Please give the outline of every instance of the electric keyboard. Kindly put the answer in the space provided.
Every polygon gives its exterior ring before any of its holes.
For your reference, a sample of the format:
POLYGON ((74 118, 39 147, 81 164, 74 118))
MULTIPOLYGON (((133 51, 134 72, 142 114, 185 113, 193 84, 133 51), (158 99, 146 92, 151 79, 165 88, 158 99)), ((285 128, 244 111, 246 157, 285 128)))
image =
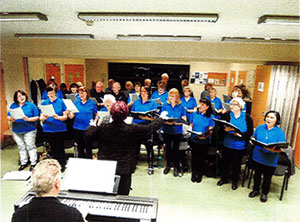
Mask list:
MULTIPOLYGON (((158 199, 154 198, 139 197, 123 196, 119 195, 113 196, 108 196, 99 194, 85 193, 78 193, 64 191, 59 193, 57 197, 60 201, 60 202, 69 206, 77 208, 82 214, 85 219, 90 222, 99 221, 129 221, 152 222, 156 221, 158 203, 158 199)), ((15 204, 15 210, 20 207, 30 202, 31 199, 35 197, 35 192, 30 191, 17 202, 15 204)))

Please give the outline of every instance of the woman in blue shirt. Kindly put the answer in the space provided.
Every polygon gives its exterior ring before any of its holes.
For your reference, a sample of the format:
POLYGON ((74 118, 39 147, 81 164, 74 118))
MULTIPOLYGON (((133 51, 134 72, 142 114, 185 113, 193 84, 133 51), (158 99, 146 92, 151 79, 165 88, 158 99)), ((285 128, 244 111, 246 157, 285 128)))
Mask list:
POLYGON ((135 94, 139 97, 141 93, 141 83, 139 82, 135 82, 134 85, 134 92, 130 92, 128 96, 127 103, 127 105, 130 109, 131 105, 132 107, 133 101, 131 101, 130 94, 135 94))
POLYGON ((186 110, 187 118, 188 121, 190 121, 191 116, 197 106, 197 103, 194 97, 191 96, 193 92, 189 86, 185 86, 183 89, 184 98, 183 96, 181 99, 181 101, 183 106, 186 110))
MULTIPOLYGON (((192 174, 191 181, 194 182, 200 183, 202 179, 204 173, 205 161, 205 157, 208 151, 210 143, 211 142, 210 137, 211 133, 199 136, 195 134, 191 134, 190 140, 190 144, 192 148, 192 174)), ((212 110, 210 101, 206 98, 204 98, 199 100, 199 106, 196 113, 195 111, 191 116, 190 125, 195 132, 204 133, 213 128, 215 124, 213 120, 212 110)))
MULTIPOLYGON (((174 121, 170 122, 166 121, 162 128, 163 132, 163 137, 166 144, 166 155, 167 165, 164 170, 164 174, 168 174, 170 170, 171 164, 173 161, 174 165, 174 169, 173 174, 176 178, 179 173, 178 168, 179 170, 179 145, 181 140, 182 132, 182 124, 178 124, 174 121)), ((167 117, 174 119, 184 119, 186 122, 186 112, 184 108, 181 104, 179 91, 174 88, 169 91, 169 96, 167 102, 163 104, 161 112, 168 111, 167 117)))
POLYGON ((64 146, 64 135, 67 130, 66 124, 64 122, 67 118, 66 107, 62 99, 57 98, 56 91, 57 93, 57 89, 50 86, 46 88, 48 99, 44 100, 41 105, 52 105, 56 115, 50 116, 41 113, 40 119, 43 123, 43 131, 46 137, 46 140, 49 144, 51 148, 51 153, 50 153, 53 158, 58 160, 62 167, 62 171, 66 170, 65 169, 66 160, 64 146))
POLYGON ((37 154, 35 142, 36 142, 36 136, 37 132, 36 123, 39 118, 39 113, 37 108, 34 103, 28 102, 28 96, 23 90, 19 90, 14 93, 14 103, 11 104, 10 109, 8 113, 8 121, 12 122, 13 137, 18 146, 21 164, 18 170, 21 171, 27 167, 28 157, 28 153, 30 160, 31 164, 30 171, 32 171, 37 162, 37 154), (12 117, 10 112, 16 108, 21 108, 25 116, 21 119, 16 119, 12 117))
MULTIPOLYGON (((47 82, 46 88, 50 86, 50 87, 55 88, 57 92, 56 95, 58 98, 63 99, 63 95, 62 91, 58 90, 57 87, 58 89, 58 85, 52 78, 51 80, 47 82)), ((45 89, 42 94, 42 100, 46 100, 48 97, 47 91, 45 89)))
POLYGON ((242 134, 236 133, 232 127, 224 127, 225 136, 222 143, 223 147, 222 151, 223 159, 223 166, 221 174, 221 180, 218 181, 217 185, 220 186, 228 182, 229 172, 230 165, 232 168, 232 190, 236 190, 238 186, 238 181, 241 168, 241 159, 246 147, 248 141, 250 137, 253 133, 253 122, 251 117, 246 113, 241 111, 245 107, 245 103, 241 98, 237 97, 232 99, 230 103, 231 112, 225 114, 220 118, 229 122, 238 128, 242 134))
POLYGON ((158 90, 154 92, 153 93, 151 97, 151 100, 160 99, 161 103, 159 104, 160 108, 165 102, 166 104, 166 102, 168 98, 168 92, 166 90, 166 83, 162 81, 158 81, 157 86, 158 86, 158 90))
POLYGON ((73 125, 75 136, 75 140, 78 146, 78 157, 81 158, 92 158, 92 150, 88 143, 84 141, 84 134, 89 126, 90 120, 92 120, 97 121, 98 117, 97 110, 97 106, 95 102, 89 99, 89 93, 86 87, 80 87, 78 91, 79 91, 79 95, 80 99, 76 100, 74 103, 79 112, 75 113, 75 114, 69 110, 67 111, 69 119, 73 119, 75 115, 75 117, 73 125))
POLYGON ((79 86, 75 83, 72 83, 70 86, 70 90, 71 94, 75 96, 76 99, 79 99, 80 98, 78 88, 79 90, 79 86))
POLYGON ((216 115, 221 112, 223 108, 221 99, 216 96, 217 91, 216 90, 215 88, 211 88, 210 90, 209 88, 209 96, 206 98, 212 103, 214 107, 213 114, 216 115))
MULTIPOLYGON (((253 164, 255 172, 254 177, 254 182, 253 191, 249 193, 249 197, 252 198, 259 195, 262 174, 263 175, 262 192, 260 199, 261 202, 266 202, 268 193, 270 189, 271 179, 274 172, 278 163, 279 152, 282 150, 269 149, 265 149, 258 146, 255 146, 253 153, 253 164)), ((283 130, 278 127, 280 123, 280 114, 276 111, 268 111, 265 116, 264 120, 265 124, 258 126, 255 131, 253 136, 257 140, 261 142, 267 143, 284 142, 286 141, 285 135, 283 130)))
MULTIPOLYGON (((141 98, 135 101, 132 106, 131 111, 137 111, 144 112, 153 110, 157 109, 157 104, 151 100, 149 100, 150 97, 150 93, 149 89, 144 86, 141 89, 141 98)), ((153 139, 151 139, 152 134, 145 134, 140 140, 137 149, 137 153, 139 153, 141 144, 144 144, 146 148, 147 152, 148 164, 148 174, 151 175, 154 173, 153 164, 154 157, 153 146, 153 139)), ((152 122, 150 121, 155 119, 145 116, 139 116, 139 118, 133 120, 133 123, 136 124, 146 125, 150 123, 152 122)))

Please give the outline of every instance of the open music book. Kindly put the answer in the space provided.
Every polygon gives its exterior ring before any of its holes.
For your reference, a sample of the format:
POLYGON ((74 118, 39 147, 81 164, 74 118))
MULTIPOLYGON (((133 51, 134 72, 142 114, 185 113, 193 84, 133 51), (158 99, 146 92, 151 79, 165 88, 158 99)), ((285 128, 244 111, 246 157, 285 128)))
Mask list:
POLYGON ((167 117, 163 119, 164 121, 171 122, 179 123, 189 125, 189 123, 183 119, 179 118, 171 118, 167 117))
POLYGON ((146 116, 152 118, 158 116, 159 116, 158 111, 157 109, 153 109, 155 110, 143 111, 131 111, 130 116, 131 116, 136 119, 139 119, 140 116, 146 116))
POLYGON ((230 108, 230 104, 226 103, 224 103, 222 104, 224 109, 228 110, 232 110, 230 108))
POLYGON ((159 98, 155 98, 157 99, 152 99, 152 101, 153 101, 157 104, 161 104, 161 99, 159 98))
POLYGON ((130 100, 131 102, 135 102, 138 98, 138 95, 135 93, 131 93, 129 94, 130 100))
POLYGON ((275 150, 284 149, 288 148, 289 143, 285 142, 281 142, 269 143, 267 144, 263 142, 259 141, 254 138, 251 138, 250 141, 255 145, 261 147, 265 149, 266 148, 270 149, 274 147, 275 147, 275 150))
POLYGON ((71 100, 73 102, 77 99, 75 95, 73 94, 66 94, 66 98, 71 100))
MULTIPOLYGON (((98 103, 98 102, 96 98, 94 97, 90 97, 89 99, 96 103, 97 105, 98 103)), ((104 99, 102 98, 101 98, 102 100, 104 99)))
POLYGON ((220 123, 226 127, 230 127, 234 129, 235 132, 242 135, 243 134, 240 130, 239 128, 232 124, 224 120, 220 120, 220 119, 213 118, 214 121, 218 123, 220 123))
POLYGON ((11 109, 9 110, 10 116, 15 119, 24 119, 22 118, 26 116, 25 115, 21 107, 17 107, 19 108, 11 109))
POLYGON ((55 111, 52 104, 48 104, 50 105, 42 105, 39 107, 44 115, 51 116, 56 115, 55 111))
POLYGON ((63 99, 64 102, 67 108, 67 110, 69 110, 74 113, 78 113, 79 111, 72 101, 71 99, 63 99))
POLYGON ((208 129, 207 131, 203 132, 198 132, 190 130, 188 130, 186 131, 196 135, 201 136, 208 136, 211 132, 212 131, 214 130, 212 129, 208 129))

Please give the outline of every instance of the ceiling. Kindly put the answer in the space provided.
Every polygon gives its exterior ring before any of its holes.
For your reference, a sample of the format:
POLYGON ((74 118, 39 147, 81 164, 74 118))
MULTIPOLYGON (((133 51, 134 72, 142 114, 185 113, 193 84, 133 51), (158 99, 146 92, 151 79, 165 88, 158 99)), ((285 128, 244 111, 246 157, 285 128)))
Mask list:
POLYGON ((220 42, 222 37, 251 37, 274 38, 299 39, 299 26, 292 26, 257 24, 258 18, 264 15, 299 15, 299 0, 207 0, 165 0, 161 1, 155 0, 87 0, 1 0, 1 12, 39 12, 44 14, 48 17, 48 21, 26 22, 1 22, 1 40, 9 40, 13 39, 15 33, 61 33, 92 34, 96 40, 117 40, 116 34, 182 35, 198 35, 202 36, 202 42, 220 42), (77 16, 79 12, 159 12, 182 13, 215 13, 219 14, 219 20, 215 23, 177 23, 143 22, 95 22, 93 26, 87 26, 85 22, 81 21, 77 16))

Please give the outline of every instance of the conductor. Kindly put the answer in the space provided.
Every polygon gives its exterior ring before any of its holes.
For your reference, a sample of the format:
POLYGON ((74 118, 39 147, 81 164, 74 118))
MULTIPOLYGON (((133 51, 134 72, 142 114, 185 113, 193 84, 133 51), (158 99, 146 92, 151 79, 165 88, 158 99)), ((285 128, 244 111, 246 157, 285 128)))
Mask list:
POLYGON ((116 174, 121 176, 119 185, 118 194, 123 195, 129 195, 131 183, 131 177, 134 172, 136 163, 136 148, 139 143, 141 137, 148 134, 148 133, 152 133, 159 129, 163 124, 163 120, 159 118, 147 125, 131 124, 126 124, 124 121, 128 115, 129 110, 125 102, 121 101, 117 101, 112 107, 110 111, 113 120, 112 123, 107 124, 103 124, 99 127, 93 126, 89 127, 86 133, 86 139, 91 141, 98 140, 100 146, 98 154, 98 158, 102 160, 113 160, 117 161, 117 165, 116 174))
POLYGON ((39 222, 54 222, 52 221, 61 222, 71 221, 74 222, 84 222, 83 218, 80 212, 76 208, 70 207, 66 205, 61 203, 57 198, 60 189, 61 181, 61 167, 57 160, 51 159, 47 159, 38 163, 32 172, 33 186, 36 196, 27 204, 20 208, 15 211, 12 218, 12 222, 26 222, 30 221, 39 222))

